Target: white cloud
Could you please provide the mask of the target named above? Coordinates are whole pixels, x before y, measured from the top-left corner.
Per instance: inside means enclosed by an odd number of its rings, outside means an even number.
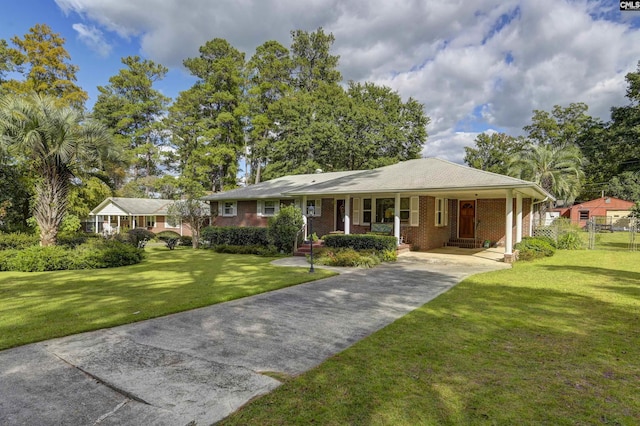
[[[90,27],[80,23],[72,24],[72,28],[78,33],[78,38],[92,50],[102,57],[108,57],[113,47],[104,39],[102,31],[93,26]]]
[[[336,37],[335,52],[341,56],[340,69],[345,80],[372,81],[390,86],[406,97],[411,96],[423,103],[431,121],[426,153],[458,161],[464,156],[463,147],[471,144],[476,135],[474,126],[519,134],[530,119],[533,109],[550,110],[555,104],[567,105],[571,102],[586,102],[590,107],[590,113],[606,120],[611,106],[626,104],[624,74],[634,70],[640,55],[640,44],[629,41],[640,39],[640,31],[632,25],[636,20],[623,16],[609,2],[580,0],[477,0],[472,4],[459,0],[444,2],[433,0],[354,0],[346,2],[335,0],[217,0],[127,0],[55,0],[66,14],[76,14],[105,31],[139,41],[142,54],[167,66],[179,67],[185,58],[196,56],[201,45],[215,37],[224,38],[250,57],[259,44],[274,39],[289,46],[291,29],[313,30],[321,26]]]

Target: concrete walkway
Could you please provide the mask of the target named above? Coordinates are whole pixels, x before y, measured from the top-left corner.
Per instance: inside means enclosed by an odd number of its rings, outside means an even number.
[[[213,306],[128,325],[46,341],[0,352],[0,425],[136,425],[147,424],[162,425],[211,424],[224,418],[254,397],[269,392],[281,383],[261,372],[277,372],[296,375],[309,369],[434,298],[471,274],[510,267],[493,259],[438,253],[407,253],[399,257],[398,262],[366,270],[349,268],[338,276]],[[302,258],[287,258],[275,262],[282,265],[308,266]]]

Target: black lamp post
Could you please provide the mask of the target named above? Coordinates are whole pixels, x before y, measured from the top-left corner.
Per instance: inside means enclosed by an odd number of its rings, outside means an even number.
[[[309,233],[308,238],[309,236],[310,252],[310,266],[309,273],[314,273],[313,256],[313,239],[312,218],[314,214],[314,206],[308,206],[307,209],[307,221],[309,225]]]

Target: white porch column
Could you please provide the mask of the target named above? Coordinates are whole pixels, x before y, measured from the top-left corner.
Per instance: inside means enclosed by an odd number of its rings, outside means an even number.
[[[505,237],[505,258],[507,255],[511,256],[513,252],[513,231],[512,227],[513,221],[513,189],[506,189],[506,204]]]
[[[350,200],[351,196],[347,194],[345,197],[345,207],[344,228],[344,234],[346,235],[350,234],[350,211],[351,205]]]
[[[98,220],[98,216],[100,216],[96,214],[95,217],[95,227],[94,231],[95,233],[99,233]]]
[[[117,232],[120,233],[121,225],[121,217],[119,214],[117,217]]]
[[[522,241],[522,231],[523,231],[522,227],[523,223],[522,224],[523,219],[522,204],[522,194],[518,193],[516,195],[516,237],[515,242],[518,243]]]
[[[534,208],[533,197],[531,200],[529,216],[528,236],[533,236],[533,226],[534,212]]]
[[[396,239],[398,246],[400,243],[400,208],[401,198],[399,193],[395,193],[394,210],[394,235]]]

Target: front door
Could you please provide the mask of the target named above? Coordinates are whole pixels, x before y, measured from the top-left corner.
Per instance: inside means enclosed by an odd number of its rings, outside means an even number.
[[[338,231],[344,231],[345,229],[344,223],[345,211],[345,200],[343,199],[341,200],[336,200],[336,223],[335,230]]]
[[[469,201],[460,201],[459,228],[459,238],[475,238],[475,203],[474,199]]]

